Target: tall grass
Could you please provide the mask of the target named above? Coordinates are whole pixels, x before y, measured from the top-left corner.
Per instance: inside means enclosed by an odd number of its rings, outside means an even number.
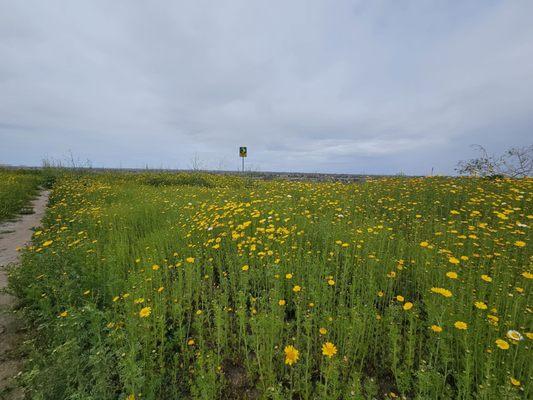
[[[402,397],[411,399],[514,399],[531,397],[531,263],[530,238],[532,180],[414,179],[382,179],[354,185],[332,183],[256,182],[250,187],[238,178],[208,176],[174,180],[142,175],[107,174],[98,176],[64,177],[55,184],[44,226],[36,234],[11,282],[35,328],[31,357],[24,379],[33,399],[215,399],[219,398],[282,399],[361,399]]]
[[[39,172],[35,171],[0,169],[0,222],[13,217],[22,211],[32,198],[36,195],[38,186],[42,183],[42,178]]]

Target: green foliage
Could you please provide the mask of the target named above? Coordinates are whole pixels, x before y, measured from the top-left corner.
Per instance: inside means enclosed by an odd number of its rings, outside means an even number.
[[[241,177],[228,175],[215,175],[198,172],[179,172],[175,173],[167,172],[162,172],[160,173],[144,173],[138,176],[130,175],[131,179],[145,184],[157,187],[164,186],[192,186],[208,188],[223,187],[242,187],[249,182],[242,179]]]
[[[190,186],[208,187],[212,187],[212,183],[207,179],[205,175],[197,173],[186,174],[184,173],[175,174],[167,173],[163,173],[159,174],[147,174],[142,176],[142,182],[148,185],[157,186],[185,185]]]
[[[34,245],[24,250],[22,267],[14,272],[11,283],[35,329],[25,382],[35,399],[291,399],[363,399],[400,397],[421,399],[522,398],[531,397],[531,320],[530,313],[531,269],[530,234],[532,180],[418,179],[401,178],[372,180],[362,184],[312,183],[255,181],[251,187],[241,178],[212,175],[108,174],[60,177],[56,182],[43,228],[34,234]],[[285,347],[291,345],[298,350],[298,358],[291,366],[285,362]],[[338,351],[326,357],[321,349],[327,341]],[[507,336],[510,329],[519,331],[525,339],[516,341]],[[496,340],[504,340],[509,348],[496,346]],[[456,328],[456,322],[465,322],[466,329]]]
[[[26,170],[16,170],[0,169],[0,222],[13,217],[21,212],[24,212],[24,208],[36,194],[38,186],[43,182],[42,177],[38,171]]]

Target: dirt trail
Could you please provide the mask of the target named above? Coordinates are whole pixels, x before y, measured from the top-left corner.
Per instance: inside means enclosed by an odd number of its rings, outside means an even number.
[[[45,211],[49,195],[49,191],[44,191],[31,203],[35,213],[21,216],[17,221],[0,224],[0,400],[17,400],[25,398],[23,392],[16,384],[14,379],[20,372],[22,365],[22,361],[17,351],[18,345],[23,339],[22,326],[15,316],[11,313],[11,309],[15,303],[15,299],[4,291],[8,282],[8,265],[17,263],[19,259],[17,248],[22,247],[30,241],[32,234],[31,228],[39,225]]]

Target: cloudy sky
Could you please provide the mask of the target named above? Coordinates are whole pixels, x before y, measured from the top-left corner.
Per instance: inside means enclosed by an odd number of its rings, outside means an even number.
[[[283,171],[427,174],[434,168],[437,173],[452,173],[457,161],[475,155],[469,146],[478,142],[494,152],[513,146],[531,144],[533,136],[533,0],[352,1],[274,0],[180,1],[34,1],[0,0],[0,163],[38,166],[43,158],[62,159],[70,152],[79,160],[90,159],[93,166],[189,168],[194,156],[207,168],[238,169],[238,146],[249,146],[248,166],[261,171]]]

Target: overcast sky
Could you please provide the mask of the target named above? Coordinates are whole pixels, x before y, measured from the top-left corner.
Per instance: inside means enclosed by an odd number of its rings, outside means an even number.
[[[38,165],[43,158],[62,159],[71,151],[77,159],[90,159],[93,166],[189,168],[194,155],[208,168],[237,169],[240,165],[237,146],[248,145],[248,166],[261,171],[284,171],[427,174],[434,168],[436,173],[452,173],[457,161],[475,155],[469,145],[479,143],[495,153],[511,146],[531,144],[533,135],[533,1],[450,0],[436,1],[311,1],[250,1],[109,1],[38,1],[0,0],[0,163]]]

